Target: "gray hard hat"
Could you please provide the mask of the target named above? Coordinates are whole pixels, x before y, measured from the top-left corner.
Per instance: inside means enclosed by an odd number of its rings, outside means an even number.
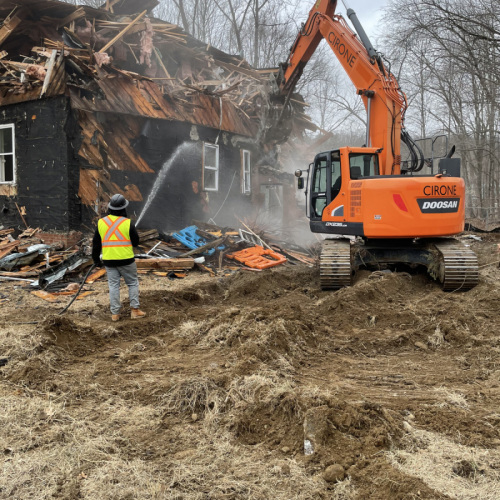
[[[129,203],[123,195],[119,194],[116,194],[112,196],[108,205],[108,209],[114,210],[118,210],[125,209],[128,205]]]

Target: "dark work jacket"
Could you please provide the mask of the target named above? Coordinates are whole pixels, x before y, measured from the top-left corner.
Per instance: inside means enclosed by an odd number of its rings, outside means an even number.
[[[102,241],[98,229],[96,229],[93,239],[92,252],[92,258],[95,265],[99,266],[101,262],[100,255],[102,251]],[[134,262],[136,258],[129,258],[131,259],[113,260],[102,260],[103,264],[108,267],[116,267],[128,265]],[[138,247],[140,240],[137,231],[133,222],[130,222],[130,229],[129,233],[131,242],[133,247]],[[126,217],[126,214],[122,213],[125,211],[110,211],[109,214],[119,216]]]

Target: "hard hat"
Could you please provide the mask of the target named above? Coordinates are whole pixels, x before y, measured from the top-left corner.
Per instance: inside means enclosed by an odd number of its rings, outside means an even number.
[[[119,194],[116,194],[112,196],[108,205],[108,209],[113,210],[120,210],[125,209],[128,205],[129,203],[123,195]]]

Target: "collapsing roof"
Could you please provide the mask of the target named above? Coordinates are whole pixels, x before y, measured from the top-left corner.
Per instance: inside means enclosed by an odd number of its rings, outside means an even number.
[[[256,70],[240,57],[227,54],[188,35],[178,26],[152,17],[148,14],[157,4],[156,0],[103,0],[104,5],[98,9],[85,6],[76,6],[53,0],[0,0],[0,107],[55,97],[67,97],[77,120],[79,131],[76,139],[79,168],[78,199],[96,213],[113,193],[121,193],[134,202],[144,202],[144,185],[139,189],[137,176],[119,175],[117,171],[155,175],[156,167],[137,148],[137,140],[147,132],[153,121],[165,124],[172,121],[204,127],[232,134],[233,145],[253,143],[263,156],[276,157],[271,154],[278,139],[271,138],[269,132],[283,110],[272,98],[277,70]],[[292,120],[287,120],[286,137],[292,128],[296,136],[301,136],[306,129],[317,130],[304,113],[304,104],[298,95],[290,101],[294,111]]]
[[[128,115],[187,122],[259,139],[263,137],[270,109],[269,96],[274,81],[273,70],[254,70],[244,59],[224,53],[193,38],[176,25],[148,17],[147,13],[158,4],[157,0],[109,0],[99,9],[83,6],[75,6],[51,0],[0,0],[0,18],[4,19],[0,32],[0,106],[47,96],[70,94],[73,108],[90,112],[110,112]],[[300,129],[316,127],[302,113],[296,116],[296,124]]]

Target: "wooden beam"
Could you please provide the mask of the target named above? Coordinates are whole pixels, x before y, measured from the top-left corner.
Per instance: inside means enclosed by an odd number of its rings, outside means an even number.
[[[0,29],[0,46],[4,42],[15,29],[21,23],[22,19],[15,14],[12,18],[8,18],[4,20],[2,27]]]
[[[2,63],[8,66],[11,66],[20,70],[26,70],[28,67],[33,66],[44,68],[44,66],[31,63],[23,63],[15,61],[3,60],[2,59]]]
[[[16,201],[15,203],[16,207],[20,216],[24,223],[26,228],[30,227],[27,224],[22,212],[17,203]]]
[[[49,60],[47,68],[47,72],[44,81],[40,96],[41,98],[45,94],[49,86],[56,58],[57,52],[57,50],[52,50],[52,53]]]
[[[65,26],[71,22],[81,18],[85,16],[86,14],[83,8],[81,6],[77,9],[71,14],[62,19],[59,23],[57,27],[57,29],[59,29],[64,26]]]
[[[154,46],[153,50],[157,60],[158,61],[166,76],[168,80],[172,80],[172,79],[162,60],[161,55],[161,54],[157,48],[155,47]]]
[[[202,246],[198,248],[191,250],[180,255],[179,257],[187,257],[193,255],[202,253],[207,250],[220,245],[224,243],[226,239],[226,237],[222,237],[217,239]]]
[[[138,21],[144,17],[147,12],[147,10],[145,10],[134,19],[131,23],[116,36],[102,48],[99,52],[100,53],[106,52],[108,49],[124,36],[128,33],[128,32]]]
[[[194,266],[194,259],[190,258],[152,258],[148,259],[136,259],[137,268],[140,269],[192,269]]]

